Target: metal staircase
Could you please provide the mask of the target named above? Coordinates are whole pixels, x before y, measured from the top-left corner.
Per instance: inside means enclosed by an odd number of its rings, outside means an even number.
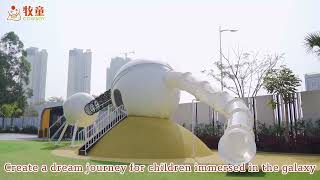
[[[119,106],[115,108],[112,104],[111,97],[111,90],[109,90],[97,97],[93,100],[88,103],[84,108],[85,114],[92,115],[99,112],[98,118],[90,125],[81,130],[78,134],[78,140],[83,140],[84,143],[79,150],[79,155],[86,155],[90,150],[102,137],[122,120],[127,116],[127,112],[124,105]]]
[[[115,108],[115,110],[110,113],[105,113],[98,118],[92,125],[87,127],[83,129],[83,136],[85,137],[85,141],[83,145],[79,150],[79,155],[87,155],[87,154],[94,145],[108,132],[120,122],[127,117],[127,112],[124,107],[123,105],[119,106],[120,107]]]
[[[112,104],[111,95],[111,90],[108,90],[85,105],[84,110],[85,114],[92,115],[98,112],[98,115],[96,119],[93,123],[88,126],[77,132],[74,131],[72,145],[76,141],[81,144],[81,148],[79,150],[79,155],[86,155],[89,150],[93,147],[96,142],[115,126],[122,120],[127,116],[127,112],[123,104],[115,108]],[[64,115],[58,118],[48,129],[48,137],[49,141],[57,141],[56,144],[59,143],[64,136],[66,131],[69,126],[65,119]],[[60,137],[57,139],[56,138],[60,132]]]
[[[108,132],[120,122],[127,117],[127,112],[123,104],[115,108],[112,104],[111,97],[111,90],[109,90],[97,97],[86,105],[84,108],[85,114],[92,115],[98,112],[99,114],[96,120],[90,125],[82,129],[78,134],[78,140],[85,141],[79,150],[79,155],[86,155],[95,144]]]
[[[84,142],[84,141],[92,136],[92,134],[88,134],[88,132],[91,133],[95,133],[97,131],[96,124],[97,124],[101,121],[102,121],[107,118],[109,118],[108,115],[109,114],[113,111],[114,111],[114,107],[112,104],[108,106],[100,111],[96,120],[91,124],[83,128],[78,134],[78,138],[79,140]]]

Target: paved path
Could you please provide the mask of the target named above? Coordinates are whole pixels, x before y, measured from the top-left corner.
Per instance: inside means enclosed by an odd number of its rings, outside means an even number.
[[[0,140],[33,140],[38,139],[37,135],[31,134],[32,135],[28,134],[24,134],[10,133],[0,133]]]

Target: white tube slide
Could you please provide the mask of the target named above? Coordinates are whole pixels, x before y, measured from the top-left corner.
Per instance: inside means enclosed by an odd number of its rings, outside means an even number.
[[[222,113],[228,121],[224,134],[221,138],[218,145],[218,151],[221,158],[230,164],[238,164],[247,163],[251,161],[254,157],[256,153],[256,147],[253,130],[253,117],[251,113],[246,105],[241,99],[233,97],[226,92],[223,92],[213,89],[207,81],[199,81],[194,78],[189,72],[185,73],[171,71],[167,73],[165,80],[169,88],[177,88],[181,90],[184,90],[192,94],[199,100],[207,104],[220,113]]]

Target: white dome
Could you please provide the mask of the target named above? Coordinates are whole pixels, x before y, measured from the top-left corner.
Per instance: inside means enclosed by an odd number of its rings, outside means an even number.
[[[95,98],[89,94],[85,93],[76,93],[71,96],[63,103],[63,107],[64,115],[67,121],[67,123],[71,124],[75,124],[77,121],[77,125],[80,127],[84,127],[87,126],[93,122],[96,119],[97,115],[98,114],[95,114],[91,116],[87,115],[84,110],[85,105]]]
[[[167,87],[165,83],[165,76],[167,72],[173,69],[168,65],[160,62],[144,60],[136,60],[129,62],[119,69],[114,78],[111,86],[112,100],[113,104],[117,106],[124,104],[127,110],[129,115],[153,117],[168,118],[178,105],[180,97],[180,91],[177,89],[172,89]]]

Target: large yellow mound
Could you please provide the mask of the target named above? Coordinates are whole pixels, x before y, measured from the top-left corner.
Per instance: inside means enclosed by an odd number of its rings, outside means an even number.
[[[127,117],[97,142],[97,143],[89,152],[89,156],[95,156],[109,158],[152,159],[168,159],[183,158],[200,157],[212,155],[212,151],[199,139],[186,129],[178,125],[169,119],[165,119],[142,117]]]

